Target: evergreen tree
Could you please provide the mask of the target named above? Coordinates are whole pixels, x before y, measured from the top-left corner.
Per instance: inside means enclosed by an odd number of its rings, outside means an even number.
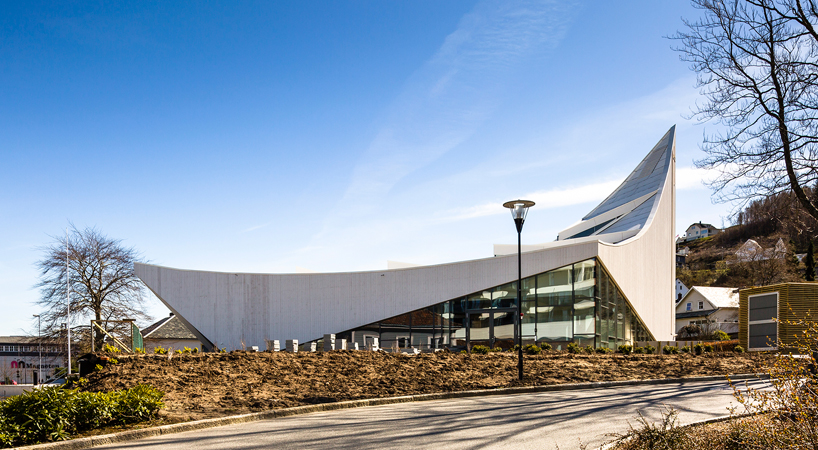
[[[806,281],[815,281],[815,265],[814,250],[814,246],[812,241],[810,241],[807,254],[805,257],[805,264],[806,268],[804,277]]]

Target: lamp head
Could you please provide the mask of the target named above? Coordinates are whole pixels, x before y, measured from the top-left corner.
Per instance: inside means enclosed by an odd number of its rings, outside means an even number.
[[[523,224],[527,215],[528,209],[536,204],[532,201],[528,200],[514,200],[503,203],[503,206],[510,209],[514,221],[517,228],[518,233],[521,232]]]

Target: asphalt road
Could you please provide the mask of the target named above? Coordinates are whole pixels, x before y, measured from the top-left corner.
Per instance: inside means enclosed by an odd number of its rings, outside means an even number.
[[[649,420],[659,421],[666,404],[678,410],[681,424],[729,414],[728,405],[737,405],[727,382],[696,382],[677,384],[634,386],[612,388],[430,401],[359,408],[309,414],[194,431],[150,438],[97,448],[115,449],[139,448],[169,450],[194,448],[198,450],[217,449],[333,449],[340,448],[373,449],[389,448],[400,449],[432,448],[439,449],[489,448],[538,449],[579,449],[580,441],[592,450],[605,442],[606,434],[625,432],[640,412]],[[759,387],[763,382],[754,382],[753,386]]]

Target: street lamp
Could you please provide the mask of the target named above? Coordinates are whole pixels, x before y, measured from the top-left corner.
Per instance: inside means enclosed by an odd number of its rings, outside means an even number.
[[[41,318],[39,314],[35,314],[32,316],[38,318],[38,350],[39,358],[38,371],[38,375],[37,384],[41,384],[42,374],[42,354],[41,349],[42,345],[41,330]]]
[[[519,325],[517,338],[518,352],[518,375],[519,381],[523,381],[523,360],[522,337],[522,308],[521,285],[521,233],[526,216],[529,208],[535,205],[534,201],[524,200],[514,200],[503,203],[503,206],[510,209],[518,234],[518,271],[517,294],[517,312]]]

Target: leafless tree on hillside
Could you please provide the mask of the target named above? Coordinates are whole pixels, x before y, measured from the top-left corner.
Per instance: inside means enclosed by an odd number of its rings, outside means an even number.
[[[149,316],[143,312],[145,291],[143,283],[134,275],[133,264],[141,259],[136,250],[122,245],[120,240],[111,239],[91,227],[80,231],[72,225],[67,236],[55,237],[53,243],[43,248],[44,256],[36,265],[40,273],[40,281],[34,286],[40,290],[41,296],[37,303],[46,310],[41,314],[44,336],[61,336],[62,324],[66,322],[66,257],[68,261],[70,277],[71,302],[70,307],[72,329],[79,324],[86,325],[91,318],[103,322],[126,319],[149,320]],[[96,342],[102,342],[102,332],[95,330]]]
[[[694,109],[693,116],[704,122],[711,121],[724,126],[722,131],[705,136],[702,148],[708,156],[696,163],[698,167],[719,170],[720,176],[711,183],[716,199],[722,201],[742,200],[747,201],[790,190],[811,216],[818,219],[818,205],[803,189],[818,182],[818,41],[818,8],[815,0],[693,0],[694,6],[703,11],[703,17],[696,21],[684,21],[688,29],[673,36],[681,45],[676,49],[698,75],[698,86],[706,98],[705,102]]]

